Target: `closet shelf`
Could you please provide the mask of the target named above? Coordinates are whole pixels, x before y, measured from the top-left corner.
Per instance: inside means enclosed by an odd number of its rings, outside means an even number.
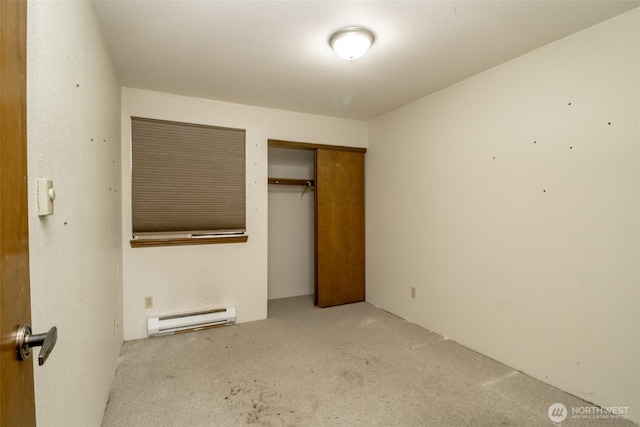
[[[274,178],[268,177],[268,184],[279,185],[298,185],[308,187],[314,187],[314,179],[307,179],[285,178]]]

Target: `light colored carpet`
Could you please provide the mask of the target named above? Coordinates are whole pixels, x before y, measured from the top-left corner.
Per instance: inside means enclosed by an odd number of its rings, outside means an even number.
[[[313,307],[312,298],[308,296],[269,301],[268,320],[196,332],[124,343],[102,427],[143,426],[387,426],[554,426],[547,414],[550,404],[564,403],[570,414],[561,426],[634,425],[623,419],[576,419],[571,417],[571,408],[591,405],[444,338],[365,303],[353,304],[321,310]]]

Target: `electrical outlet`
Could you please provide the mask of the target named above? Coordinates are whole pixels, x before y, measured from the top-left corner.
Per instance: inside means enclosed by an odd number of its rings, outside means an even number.
[[[153,298],[152,296],[148,296],[146,297],[145,298],[145,309],[148,309],[153,308]]]
[[[415,287],[411,287],[411,298],[415,299],[416,297],[416,289]]]

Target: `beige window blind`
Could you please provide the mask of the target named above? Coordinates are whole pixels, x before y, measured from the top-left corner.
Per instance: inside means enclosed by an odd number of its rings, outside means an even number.
[[[132,217],[134,238],[170,233],[188,237],[196,237],[209,234],[242,233],[246,231],[245,216],[245,130],[157,120],[137,117],[132,117]]]

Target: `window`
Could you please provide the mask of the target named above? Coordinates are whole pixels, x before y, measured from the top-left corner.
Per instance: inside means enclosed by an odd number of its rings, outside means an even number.
[[[246,241],[245,204],[245,130],[132,117],[132,214],[133,234],[132,247],[162,244],[180,244],[211,243],[220,238],[220,242],[235,241]],[[233,236],[243,236],[245,239],[228,239]]]

